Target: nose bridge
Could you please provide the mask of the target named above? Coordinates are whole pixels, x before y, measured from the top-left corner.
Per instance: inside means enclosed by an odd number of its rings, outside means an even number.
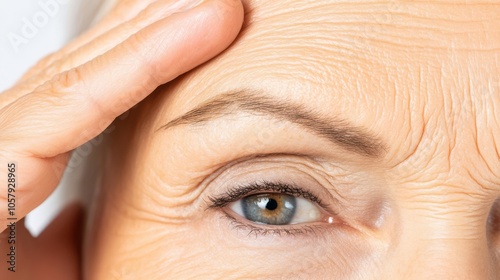
[[[399,248],[394,259],[397,266],[401,265],[393,279],[498,279],[499,275],[496,275],[497,265],[495,250],[492,250],[486,228],[487,214],[482,207],[478,206],[478,202],[468,199],[421,204],[419,209],[412,207],[401,212],[402,230],[397,246]]]

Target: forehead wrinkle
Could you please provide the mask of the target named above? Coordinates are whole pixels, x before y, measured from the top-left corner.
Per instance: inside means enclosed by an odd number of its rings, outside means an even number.
[[[293,4],[278,10],[277,5],[257,6],[260,1],[251,1],[249,28],[230,49],[203,68],[198,68],[197,86],[214,85],[213,88],[232,88],[234,83],[243,88],[254,88],[255,81],[263,88],[273,87],[273,83],[267,81],[272,79],[280,81],[279,87],[285,87],[289,83],[298,81],[303,85],[321,90],[300,90],[298,96],[315,94],[313,97],[331,100],[335,98],[342,116],[350,116],[348,111],[352,111],[352,120],[358,119],[361,126],[366,125],[383,134],[386,141],[399,145],[399,149],[390,149],[395,152],[393,163],[401,160],[414,150],[419,141],[411,141],[412,146],[402,138],[411,132],[400,132],[406,125],[397,114],[385,109],[388,101],[398,108],[401,96],[417,99],[406,121],[411,121],[415,127],[429,121],[423,112],[432,112],[443,103],[432,93],[449,94],[450,90],[441,92],[440,75],[450,60],[458,54],[458,49],[482,51],[489,49],[496,40],[471,40],[484,33],[476,33],[482,23],[490,23],[500,17],[490,13],[486,18],[474,19],[473,15],[482,10],[473,5],[451,5],[424,3],[405,3],[399,12],[382,9],[385,4],[377,4],[381,8],[374,13],[365,13],[372,5],[357,5],[361,3],[336,3],[337,9],[317,9],[317,16],[311,17],[311,9],[305,13],[294,13]],[[387,134],[382,122],[387,121],[387,116],[393,117],[392,126]],[[211,111],[223,115],[236,108],[234,107]],[[462,42],[462,36],[471,44],[481,43],[479,50]],[[371,26],[384,27],[371,32],[365,28]],[[463,18],[458,17],[465,11],[469,11],[471,15]],[[391,22],[382,21],[387,14],[391,14]],[[190,90],[194,92],[218,92],[210,90]],[[185,98],[197,101],[197,95]],[[390,134],[395,126],[399,133]],[[498,9],[499,5],[484,8]],[[224,107],[228,104],[211,104]],[[326,99],[327,93],[334,97]],[[450,121],[460,121],[452,117]],[[267,83],[263,87],[263,78]],[[442,39],[433,41],[437,37]]]
[[[367,132],[357,127],[350,125],[347,121],[339,119],[326,118],[302,105],[285,103],[252,91],[244,90],[242,91],[230,92],[218,96],[202,104],[183,115],[174,119],[163,126],[159,129],[165,130],[176,126],[190,124],[201,124],[211,120],[217,118],[230,114],[235,114],[238,110],[254,114],[265,116],[270,116],[297,124],[313,132],[318,135],[331,141],[347,150],[352,151],[367,157],[378,157],[386,150],[385,146],[380,139],[368,134]]]
[[[498,40],[491,40],[484,31],[486,25],[493,31],[498,25],[500,5],[493,3],[470,3],[416,2],[395,3],[389,2],[369,1],[292,1],[285,6],[282,1],[276,1],[272,4],[267,1],[251,0],[246,2],[246,6],[249,10],[246,27],[251,27],[254,35],[259,36],[268,33],[273,36],[283,34],[290,34],[295,33],[298,37],[321,33],[333,36],[337,39],[341,37],[351,37],[349,41],[358,40],[359,44],[353,44],[349,47],[362,50],[365,46],[387,44],[393,46],[398,45],[402,51],[408,48],[419,48],[447,51],[450,47],[450,42],[454,43],[453,48],[490,50],[499,48]]]

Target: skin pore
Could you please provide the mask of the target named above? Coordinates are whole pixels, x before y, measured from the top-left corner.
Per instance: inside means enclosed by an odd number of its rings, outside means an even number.
[[[500,95],[498,73],[500,62],[500,3],[411,2],[273,1],[244,1],[246,14],[243,30],[232,46],[218,57],[159,89],[128,114],[114,122],[114,129],[107,139],[102,178],[90,216],[85,245],[84,271],[88,279],[494,279],[500,277],[498,210],[497,200],[500,194]],[[321,218],[290,225],[264,225],[249,221],[231,209],[238,200],[251,194],[289,192],[310,202],[318,209]]]

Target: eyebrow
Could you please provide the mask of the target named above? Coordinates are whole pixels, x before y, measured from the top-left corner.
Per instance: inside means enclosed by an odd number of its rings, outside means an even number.
[[[355,126],[342,119],[333,119],[330,117],[326,117],[312,110],[301,104],[289,103],[289,101],[276,99],[251,90],[241,90],[225,93],[217,96],[205,102],[181,116],[174,119],[161,127],[160,129],[168,129],[176,126],[183,125],[201,124],[211,120],[243,111],[248,113],[269,116],[296,124],[325,139],[326,139],[348,151],[354,152],[365,157],[380,157],[382,152],[386,151],[385,146],[381,140],[369,133],[364,129]]]

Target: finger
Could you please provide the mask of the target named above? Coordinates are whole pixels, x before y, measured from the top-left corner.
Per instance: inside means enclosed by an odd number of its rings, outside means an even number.
[[[145,8],[156,0],[104,0],[101,6],[101,10],[105,6],[110,6],[107,12],[98,23],[91,27],[82,34],[70,42],[61,49],[63,55],[65,55],[75,51],[82,46],[92,41],[104,33],[112,29],[122,23],[130,20],[133,18]],[[45,62],[45,66],[46,66],[62,57],[52,56],[53,57]]]
[[[118,25],[131,19],[136,16],[139,12],[150,4],[156,0],[105,0],[101,5],[101,9],[105,6],[111,6],[108,13],[95,25],[90,28],[56,52],[48,55],[39,61],[17,81],[17,84],[23,83],[30,79],[35,73],[38,73],[54,62],[75,51],[82,46],[90,42],[94,39]]]
[[[60,74],[33,93],[23,97],[0,112],[0,120],[3,120],[1,139],[16,139],[15,150],[31,154],[39,158],[49,158],[73,149],[96,136],[116,117],[140,101],[160,85],[206,61],[227,47],[235,37],[241,26],[242,18],[241,2],[230,0],[219,1],[212,0],[183,13],[179,13],[148,26],[105,54],[81,66]]]
[[[117,16],[103,27],[99,27],[97,31],[92,32],[76,42],[66,47],[55,55],[50,57],[50,59],[42,61],[39,66],[33,68],[13,87],[0,95],[0,109],[13,102],[22,96],[31,92],[42,83],[50,79],[57,74],[63,72],[87,62],[108,51],[138,31],[153,23],[174,13],[189,9],[201,0],[186,0],[182,1],[172,0],[155,1],[146,7],[142,7],[144,3],[140,5],[136,4],[132,1],[125,1],[134,3],[134,9],[143,8],[141,12],[136,13],[135,17],[121,24],[117,24]],[[94,40],[90,43],[82,44],[90,39]],[[114,26],[113,28],[104,32],[104,28],[108,28]],[[49,60],[51,64],[47,64]]]
[[[91,27],[57,51],[46,56],[40,60],[23,75],[16,83],[16,85],[25,83],[37,73],[38,73],[54,62],[60,59],[84,45],[121,23],[131,19],[139,13],[145,7],[155,0],[104,0],[99,9],[106,8],[108,5],[109,12],[95,25]]]
[[[236,36],[241,26],[243,18],[243,10],[241,2],[236,0],[210,0],[188,11],[176,14],[152,24],[129,38],[123,43],[86,64],[58,75],[31,94],[26,95],[4,108],[0,113],[0,153],[5,161],[11,158],[19,159],[19,176],[25,183],[19,186],[20,192],[30,194],[23,197],[23,205],[17,214],[21,217],[40,203],[41,197],[36,195],[53,189],[56,185],[48,182],[39,183],[51,167],[37,162],[46,160],[71,150],[91,139],[104,130],[113,119],[143,99],[159,85],[169,81],[213,57],[227,47]],[[4,211],[0,213],[0,220],[4,221],[6,217]],[[2,204],[6,205],[5,197]]]
[[[127,23],[138,17],[142,17],[142,21],[133,20],[133,23],[140,24],[129,29],[130,31],[142,29],[145,26],[155,21],[144,16],[144,11],[148,11],[147,15],[152,16],[157,20],[160,18],[156,15],[167,17],[172,13],[192,6],[194,2],[199,2],[199,0],[178,0],[160,1],[148,0],[144,1],[132,0],[123,0],[118,2],[111,12],[98,24],[68,44],[62,49],[56,53],[40,61],[36,67],[26,73],[19,82],[22,82],[43,71],[51,65],[60,60],[64,60],[69,55],[92,42],[89,48],[94,49],[101,44],[93,41],[112,30],[111,34],[118,37],[123,34],[129,36],[133,33],[128,33],[122,27],[120,31],[115,29],[124,23]],[[96,53],[101,54],[110,48],[104,48]],[[123,39],[117,42],[123,41],[127,37],[120,37]],[[85,62],[96,56],[95,55],[84,61]],[[76,67],[82,63],[71,66]],[[151,12],[156,10],[156,13]]]
[[[192,8],[200,0],[174,1],[176,0],[156,1],[150,5],[131,20],[117,26],[96,39],[90,44],[82,45],[78,51],[63,57],[56,61],[41,72],[35,79],[45,81],[57,74],[78,66],[108,51],[125,40],[132,35],[151,24],[178,12]],[[30,91],[34,89],[27,89]]]

